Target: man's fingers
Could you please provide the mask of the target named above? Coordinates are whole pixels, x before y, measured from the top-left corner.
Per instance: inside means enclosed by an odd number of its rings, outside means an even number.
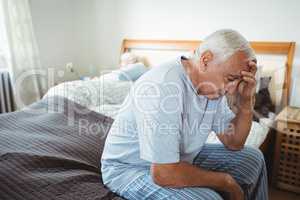
[[[242,70],[241,75],[244,76],[255,78],[255,75],[253,73],[245,71],[243,71]]]
[[[255,85],[256,84],[256,80],[252,78],[245,76],[243,76],[243,80],[248,83]]]
[[[249,69],[250,67],[249,71],[254,74],[255,74],[257,70],[257,64],[255,62],[251,61],[249,63]]]
[[[255,82],[256,80],[255,75],[250,72],[242,71],[241,73],[242,77],[246,77],[254,80]]]

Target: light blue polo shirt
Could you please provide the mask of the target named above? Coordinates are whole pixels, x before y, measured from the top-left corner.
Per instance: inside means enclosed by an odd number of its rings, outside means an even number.
[[[113,192],[121,192],[124,187],[140,176],[149,173],[151,163],[176,163],[181,161],[185,161],[192,164],[195,157],[201,150],[208,136],[211,131],[218,133],[224,132],[235,115],[228,107],[226,97],[221,97],[215,100],[210,100],[205,97],[198,94],[189,77],[188,77],[179,57],[178,58],[153,68],[147,72],[135,82],[121,108],[111,128],[106,140],[104,150],[102,157],[102,176],[104,184],[108,186]]]

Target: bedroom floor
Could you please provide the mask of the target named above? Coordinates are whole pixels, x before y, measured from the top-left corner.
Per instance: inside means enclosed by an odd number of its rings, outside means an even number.
[[[282,190],[280,190],[276,188],[270,187],[269,190],[269,199],[272,200],[299,200],[300,198],[300,194],[296,194],[296,193],[289,192]]]

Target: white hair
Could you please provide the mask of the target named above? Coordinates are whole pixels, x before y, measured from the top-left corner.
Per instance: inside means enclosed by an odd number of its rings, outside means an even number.
[[[256,57],[254,51],[251,47],[249,43],[241,34],[234,30],[228,29],[224,29],[216,31],[207,37],[206,37],[200,45],[195,51],[194,56],[193,55],[194,60],[199,60],[202,54],[206,51],[211,51],[215,57],[216,57],[221,61],[225,62],[228,59],[238,51],[242,51],[246,54],[248,58],[252,60],[257,58]]]

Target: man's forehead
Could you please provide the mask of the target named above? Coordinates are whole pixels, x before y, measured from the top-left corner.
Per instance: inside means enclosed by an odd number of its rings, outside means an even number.
[[[228,63],[230,65],[227,65],[227,71],[229,74],[236,75],[240,75],[241,73],[241,71],[247,71],[251,70],[249,68],[249,60],[247,59],[242,60],[238,61],[240,62]]]

